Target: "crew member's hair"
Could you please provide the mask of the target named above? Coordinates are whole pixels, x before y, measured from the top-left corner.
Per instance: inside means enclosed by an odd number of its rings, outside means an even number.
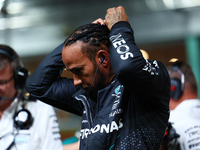
[[[193,72],[191,67],[186,63],[181,61],[176,61],[178,62],[170,63],[167,65],[166,64],[166,68],[169,70],[167,71],[171,70],[172,66],[179,66],[179,68],[184,75],[185,77],[185,82],[189,83],[192,89],[193,93],[195,93],[197,96],[197,92],[198,88],[196,80]]]
[[[19,57],[17,53],[9,46],[5,45],[0,45],[0,49],[7,51],[13,58],[12,59],[2,53],[0,53],[0,70],[1,70],[6,67],[7,64],[10,63],[12,68],[13,68],[13,71],[15,71],[18,66],[21,66],[21,62]]]
[[[95,57],[97,52],[102,49],[108,51],[109,49],[110,42],[109,39],[109,34],[110,32],[106,25],[103,25],[91,23],[89,24],[88,24],[81,26],[74,31],[65,41],[64,47],[69,46],[77,41],[82,41],[83,43],[87,43],[82,46],[82,53],[88,57],[94,64],[95,62]]]

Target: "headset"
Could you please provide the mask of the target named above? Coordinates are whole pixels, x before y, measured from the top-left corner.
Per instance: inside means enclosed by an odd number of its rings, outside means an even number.
[[[176,133],[176,131],[172,125],[172,123],[170,122],[168,122],[168,126],[166,131],[165,132],[164,140],[168,142],[169,142],[180,137],[180,135]]]
[[[101,60],[100,64],[104,62],[103,61],[105,60],[105,57],[101,57],[100,60]]]
[[[22,109],[17,111],[17,107],[13,116],[14,124],[14,126],[18,129],[28,129],[30,128],[32,124],[34,119],[31,114],[26,108],[25,110],[25,102],[23,98],[23,100]],[[23,66],[22,62],[19,63],[21,63],[19,67],[18,65],[14,72],[14,85],[16,90],[21,90],[25,89],[25,84],[27,79],[29,75],[29,71],[25,68],[21,66]],[[19,58],[12,48],[8,48],[4,49],[0,48],[0,54],[2,54],[6,56],[12,63],[15,59],[19,59]]]
[[[17,111],[16,110],[13,116],[14,126],[18,129],[23,129],[21,130],[28,129],[32,126],[34,119],[31,114],[30,111],[29,112],[26,108],[25,110],[25,106],[26,105],[22,104],[22,109]]]
[[[15,69],[14,76],[15,89],[21,89],[21,90],[25,88],[26,79],[27,79],[29,75],[29,71],[26,68],[22,67],[22,64],[20,61],[21,65],[21,66],[19,66]],[[0,54],[2,54],[9,58],[11,61],[15,61],[13,60],[18,59],[18,56],[14,53],[16,52],[9,50],[11,49],[4,49],[0,48]]]
[[[181,62],[175,62],[172,66],[171,70],[169,71],[169,75],[171,75],[173,71],[174,73],[175,71],[179,73],[181,75],[181,79],[179,79],[175,77],[176,78],[171,78],[171,88],[170,97],[175,100],[177,100],[181,97],[183,93],[185,80],[185,76],[180,69],[180,67],[181,67],[183,63]]]
[[[166,129],[165,134],[163,139],[163,143],[164,147],[161,149],[164,150],[166,149],[167,150],[171,149],[169,150],[180,150],[180,145],[178,141],[177,140],[180,136],[181,135],[177,134],[175,128],[173,127],[171,122],[168,122],[167,131]]]

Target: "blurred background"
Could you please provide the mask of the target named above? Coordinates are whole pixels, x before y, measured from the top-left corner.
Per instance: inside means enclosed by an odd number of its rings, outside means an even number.
[[[32,73],[43,58],[66,39],[72,31],[81,25],[92,22],[99,18],[104,18],[108,8],[112,7],[123,6],[125,9],[129,18],[129,21],[134,31],[135,39],[138,46],[143,52],[147,54],[146,58],[158,60],[166,64],[170,61],[180,60],[186,62],[191,65],[197,80],[199,88],[199,96],[200,94],[200,50],[199,46],[200,28],[200,0],[116,0],[0,0],[0,43],[8,45],[15,49],[21,58],[24,65]],[[61,110],[56,109],[57,114],[60,124],[62,139],[72,136],[80,127],[81,122],[81,118],[75,115],[70,114]],[[70,73],[66,71],[62,76],[71,77]]]

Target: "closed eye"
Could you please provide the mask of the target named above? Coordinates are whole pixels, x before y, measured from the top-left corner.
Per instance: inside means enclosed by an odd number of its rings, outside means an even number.
[[[82,73],[83,68],[78,68],[80,67],[76,68],[73,68],[68,71],[70,71],[74,74],[77,75],[81,75]]]

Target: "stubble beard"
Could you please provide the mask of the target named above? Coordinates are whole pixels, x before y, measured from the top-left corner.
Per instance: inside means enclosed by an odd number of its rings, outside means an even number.
[[[106,79],[105,75],[102,71],[98,69],[96,76],[94,80],[94,82],[91,88],[90,87],[89,95],[91,99],[96,101],[97,100],[98,92],[99,90],[103,89],[106,85]],[[94,70],[95,72],[97,68],[97,65],[95,65]]]

